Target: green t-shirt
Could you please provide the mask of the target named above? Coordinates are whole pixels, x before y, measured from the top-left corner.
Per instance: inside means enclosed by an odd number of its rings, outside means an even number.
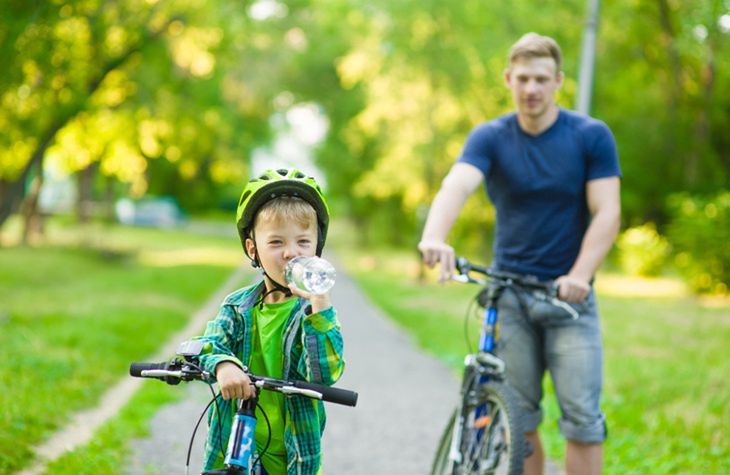
[[[297,302],[296,297],[282,302],[270,304],[265,304],[260,308],[256,306],[253,312],[253,346],[249,368],[253,374],[280,379],[283,377],[283,334],[287,320]],[[271,475],[286,475],[287,456],[284,438],[285,420],[285,408],[284,395],[278,392],[265,390],[259,393],[259,404],[267,416],[271,426],[271,440],[262,460],[265,469]],[[256,408],[257,423],[255,433],[256,447],[261,450],[265,447],[269,432],[265,419],[261,413],[261,408]]]

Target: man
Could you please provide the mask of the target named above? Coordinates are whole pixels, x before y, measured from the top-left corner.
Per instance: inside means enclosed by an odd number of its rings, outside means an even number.
[[[549,371],[563,412],[559,423],[562,435],[567,439],[565,468],[568,475],[601,474],[603,457],[602,444],[606,436],[605,421],[599,406],[602,378],[602,351],[600,329],[592,286],[593,277],[613,243],[620,224],[620,172],[614,138],[605,123],[558,107],[554,98],[563,81],[560,48],[553,39],[530,32],[512,46],[504,78],[517,111],[475,127],[468,136],[461,155],[443,181],[431,207],[419,247],[426,265],[441,264],[441,280],[449,279],[454,269],[454,249],[446,243],[446,237],[465,201],[483,181],[496,211],[496,224],[493,267],[556,282],[559,287],[559,298],[568,302],[581,314],[577,321],[539,307],[528,293],[518,290],[506,291],[500,301],[501,338],[498,353],[506,362],[506,378],[519,395],[526,435],[534,450],[525,461],[524,474],[543,474],[544,455],[537,429],[541,421],[542,376]]]

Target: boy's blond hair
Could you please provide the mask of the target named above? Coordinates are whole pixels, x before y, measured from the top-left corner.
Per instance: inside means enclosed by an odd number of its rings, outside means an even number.
[[[562,56],[560,48],[556,41],[550,37],[531,32],[522,36],[511,48],[509,52],[509,65],[510,67],[517,61],[521,59],[540,58],[544,57],[553,58],[556,65],[556,74],[561,70],[561,62]]]
[[[273,223],[278,225],[291,221],[295,222],[304,229],[308,229],[311,227],[316,227],[317,219],[316,211],[311,205],[301,198],[289,196],[280,196],[265,203],[258,211],[254,220],[254,228],[260,223],[264,221]]]

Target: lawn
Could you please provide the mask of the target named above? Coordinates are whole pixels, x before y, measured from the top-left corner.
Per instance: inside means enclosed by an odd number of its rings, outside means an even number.
[[[597,283],[605,346],[605,387],[603,405],[609,423],[609,436],[605,448],[605,474],[730,474],[730,362],[726,347],[730,339],[730,302],[726,299],[701,299],[688,295],[681,284],[671,279],[640,279],[605,273],[598,276]],[[433,272],[419,280],[421,270],[415,253],[382,250],[363,252],[340,246],[338,256],[373,301],[414,337],[422,347],[448,363],[457,371],[468,344],[474,346],[478,332],[479,317],[472,312],[465,320],[470,299],[478,292],[476,287],[457,284],[437,285]],[[541,430],[550,457],[559,461],[563,458],[563,445],[556,426],[559,413],[548,379],[545,420]]]
[[[129,362],[149,357],[176,331],[184,327],[189,318],[218,287],[241,261],[240,246],[235,237],[193,234],[178,230],[160,230],[96,224],[80,228],[56,220],[49,223],[46,242],[32,247],[12,246],[13,226],[4,235],[6,247],[0,248],[0,342],[4,363],[0,369],[3,390],[0,398],[0,473],[9,473],[29,464],[33,456],[31,448],[68,421],[73,412],[95,405],[104,391],[126,375]],[[168,399],[158,393],[147,396],[147,400]]]

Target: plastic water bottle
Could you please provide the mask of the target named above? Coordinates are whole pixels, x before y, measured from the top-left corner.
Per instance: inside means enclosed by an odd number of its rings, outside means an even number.
[[[320,295],[324,294],[331,289],[335,282],[336,273],[334,268],[327,260],[314,256],[298,256],[288,261],[285,271],[285,277],[288,283],[292,283],[298,288],[314,295]]]

